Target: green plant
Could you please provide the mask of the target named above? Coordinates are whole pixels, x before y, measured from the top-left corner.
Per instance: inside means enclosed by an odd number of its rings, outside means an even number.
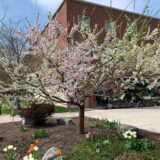
[[[150,149],[155,149],[155,142],[153,140],[143,139],[142,140],[138,139],[130,139],[132,140],[127,140],[124,145],[124,149],[127,150],[143,151],[146,151]]]
[[[35,130],[33,136],[35,138],[41,138],[39,139],[44,138],[50,136],[51,132],[49,131],[43,130],[45,129],[41,129],[39,130]]]
[[[89,121],[87,122],[91,122],[98,121],[98,118],[93,118],[89,117],[87,120]]]
[[[103,145],[110,145],[111,143],[109,139],[103,141]]]
[[[101,143],[97,142],[95,145],[95,151],[96,153],[100,153],[101,151]]]
[[[15,152],[17,148],[12,145],[9,145],[9,146],[3,149],[4,150],[2,151],[6,153],[5,160],[15,160],[16,158],[16,153]]]
[[[15,160],[16,156],[15,158],[15,153],[11,152],[13,153],[6,154],[8,155],[5,157],[5,160]]]
[[[114,121],[102,120],[101,123],[99,123],[97,122],[90,125],[91,128],[99,128],[112,129],[116,128],[120,123],[116,121]]]
[[[23,132],[27,131],[27,128],[23,125],[22,124],[19,128],[19,130]]]

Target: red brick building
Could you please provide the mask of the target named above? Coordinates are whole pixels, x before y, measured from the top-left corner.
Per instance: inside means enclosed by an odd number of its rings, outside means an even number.
[[[98,25],[98,29],[104,29],[99,39],[100,42],[102,42],[105,35],[105,32],[109,29],[111,29],[111,23],[115,21],[118,22],[115,24],[119,24],[122,23],[122,29],[120,34],[123,34],[127,21],[125,17],[127,15],[132,21],[136,18],[140,17],[140,14],[135,13],[118,9],[109,7],[102,5],[89,2],[82,0],[63,0],[63,1],[53,16],[53,18],[57,17],[60,22],[66,29],[69,23],[71,27],[73,23],[77,23],[80,25],[82,21],[83,21],[89,25],[87,26],[92,29],[95,25],[96,24]],[[160,23],[160,19],[159,18],[143,16],[140,19],[138,25],[139,23],[138,29],[141,25],[144,20],[146,17],[149,24],[149,25],[152,29],[156,28]],[[60,33],[58,37],[56,38],[58,38],[60,42],[60,46],[63,46],[63,42],[66,41],[61,33]],[[74,38],[78,41],[79,37],[77,34]],[[45,29],[47,28],[47,24],[45,28],[41,34],[45,34]],[[85,11],[85,17],[82,16]]]
[[[102,42],[105,36],[105,32],[110,29],[112,28],[112,23],[116,21],[116,24],[122,24],[122,29],[120,34],[119,32],[119,36],[123,35],[127,22],[126,16],[130,18],[131,21],[140,17],[142,15],[135,13],[118,9],[109,7],[102,5],[89,2],[81,0],[63,0],[63,1],[53,16],[53,18],[57,17],[61,24],[62,24],[66,29],[69,23],[71,27],[72,26],[74,22],[75,23],[79,24],[80,27],[82,21],[86,23],[91,29],[94,28],[95,24],[99,25],[98,26],[98,29],[103,29],[103,31],[100,37],[99,38],[99,42]],[[142,16],[139,21],[138,26],[139,29],[145,18],[148,22],[148,24],[151,28],[152,29],[156,28],[160,23],[160,19],[158,18],[151,17],[147,16]],[[60,43],[60,47],[63,47],[63,44],[66,40],[62,34],[63,33],[59,33],[57,37]],[[91,97],[90,100],[87,100],[86,103],[87,106],[94,106],[96,105],[96,101],[95,97]],[[78,34],[74,36],[75,40],[79,40],[79,36]],[[45,28],[42,32],[42,35],[45,34],[45,29],[47,29],[47,24]],[[81,15],[85,14],[85,17]]]

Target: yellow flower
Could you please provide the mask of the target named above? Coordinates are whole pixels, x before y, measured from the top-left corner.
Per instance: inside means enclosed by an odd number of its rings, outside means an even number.
[[[4,148],[3,151],[6,152],[7,152],[7,148]]]

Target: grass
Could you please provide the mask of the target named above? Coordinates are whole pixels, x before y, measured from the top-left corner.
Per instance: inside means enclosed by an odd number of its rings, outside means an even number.
[[[4,115],[11,115],[12,114],[12,110],[11,109],[3,108],[2,107],[1,113],[2,115],[6,114]],[[19,113],[18,112],[14,112],[14,115],[18,115]]]
[[[3,104],[2,102],[2,105],[9,106],[9,108],[5,107],[2,107],[1,114],[3,115],[4,114],[11,115],[12,113],[11,106],[8,102],[4,102]],[[69,112],[69,109],[64,107],[59,106],[55,106],[55,113],[58,113]],[[77,108],[73,108],[72,107],[71,112],[77,112],[80,110]],[[21,107],[25,106],[26,102],[21,102],[24,104],[20,106],[23,106]],[[18,115],[18,112],[15,112],[15,115]]]
[[[55,106],[55,113],[58,113],[69,112],[69,109],[64,107],[59,106]],[[80,110],[77,108],[73,108],[72,107],[71,112],[78,112]]]

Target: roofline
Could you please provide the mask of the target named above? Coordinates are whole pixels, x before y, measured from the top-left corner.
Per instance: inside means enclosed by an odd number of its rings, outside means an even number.
[[[75,1],[84,3],[89,4],[91,4],[97,6],[105,8],[104,7],[110,8],[115,10],[122,11],[126,13],[126,12],[129,13],[139,15],[141,15],[143,14],[137,13],[134,12],[121,9],[109,6],[96,3],[87,1],[85,0],[75,0]],[[155,19],[160,20],[160,18],[158,18],[153,16],[142,15],[149,18],[151,18]]]
[[[62,6],[65,1],[66,0],[63,0],[60,4],[56,11],[54,13],[52,17],[53,18]],[[42,34],[45,30],[48,25],[48,22],[43,29],[41,33]]]
[[[129,13],[137,15],[142,15],[142,14],[137,13],[125,10],[113,7],[110,7],[105,5],[99,4],[92,2],[91,2],[84,0],[85,1],[81,0],[75,0],[75,1],[84,3],[89,4],[91,4],[97,6],[105,8],[103,7],[105,7],[120,11],[125,13]],[[54,17],[59,10],[62,6],[63,4],[66,0],[63,0],[57,9],[54,13],[52,17]],[[155,17],[151,16],[143,15],[144,16],[150,18],[157,19],[155,20],[160,20],[160,18]],[[47,23],[41,33],[42,34],[45,30],[45,29],[48,25],[48,23]]]

